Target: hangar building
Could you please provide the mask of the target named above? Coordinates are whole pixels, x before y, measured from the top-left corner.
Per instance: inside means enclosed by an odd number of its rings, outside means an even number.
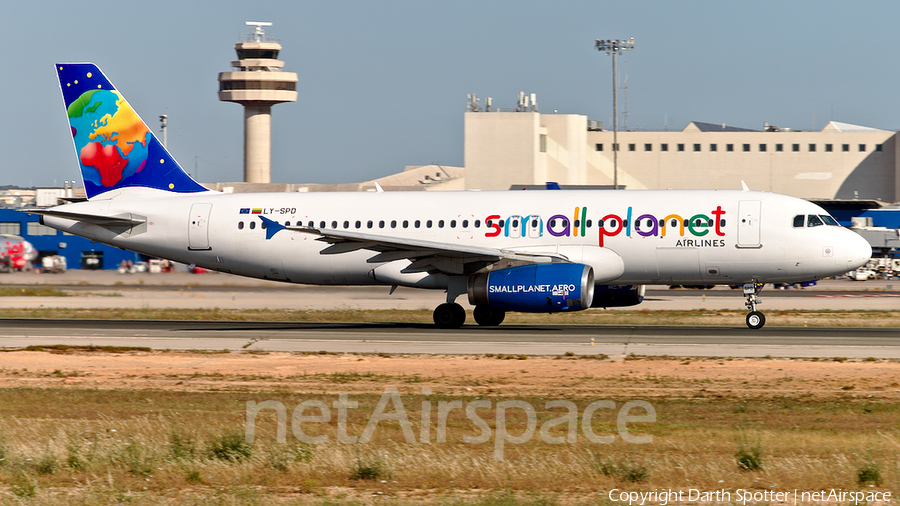
[[[820,131],[799,131],[766,125],[762,131],[694,121],[680,131],[618,131],[618,179],[620,186],[630,189],[739,189],[742,179],[753,190],[772,191],[812,200],[854,199],[893,202],[900,200],[900,173],[897,132],[876,129],[831,121]],[[502,190],[514,185],[539,185],[551,180],[563,185],[611,186],[613,182],[613,133],[581,114],[542,114],[538,112],[487,112],[471,111],[465,113],[465,189]]]

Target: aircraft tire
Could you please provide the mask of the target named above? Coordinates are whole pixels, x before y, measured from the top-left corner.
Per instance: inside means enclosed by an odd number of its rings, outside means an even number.
[[[466,317],[465,311],[459,304],[453,303],[445,303],[440,305],[434,310],[433,317],[433,321],[438,328],[449,329],[460,328],[465,321]]]
[[[760,329],[764,326],[766,321],[765,317],[763,313],[758,311],[751,311],[746,318],[746,323],[749,328],[755,330]]]
[[[505,317],[505,311],[485,305],[479,305],[474,308],[473,314],[475,321],[482,326],[497,326],[501,324]]]

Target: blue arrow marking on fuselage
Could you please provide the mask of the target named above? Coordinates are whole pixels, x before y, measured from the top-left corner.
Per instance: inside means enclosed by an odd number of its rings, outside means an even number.
[[[270,239],[278,232],[286,228],[285,226],[278,223],[272,220],[262,216],[258,216],[263,222],[266,226],[266,240]]]

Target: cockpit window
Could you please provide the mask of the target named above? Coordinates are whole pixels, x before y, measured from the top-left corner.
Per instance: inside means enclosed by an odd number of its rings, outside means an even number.
[[[796,228],[800,228],[804,227],[805,219],[806,219],[805,215],[798,215],[794,217],[793,222],[793,227]]]
[[[824,225],[823,221],[816,215],[808,215],[807,220],[807,226],[809,227],[813,227],[820,226]]]
[[[819,216],[826,225],[831,226],[840,226],[838,222],[832,217],[829,215],[819,215]]]

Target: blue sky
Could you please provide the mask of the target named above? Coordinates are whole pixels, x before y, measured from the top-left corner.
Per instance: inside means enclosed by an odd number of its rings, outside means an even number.
[[[0,185],[50,185],[79,177],[53,67],[56,61],[94,61],[156,131],[158,114],[169,114],[168,147],[185,168],[203,181],[239,181],[242,177],[242,107],[217,101],[217,73],[230,70],[234,45],[247,20],[274,21],[270,31],[284,46],[281,55],[287,70],[299,73],[298,102],[273,107],[273,182],[349,182],[389,175],[407,166],[430,163],[463,166],[463,117],[468,93],[492,97],[496,107],[514,107],[518,92],[536,93],[541,112],[579,113],[611,124],[611,58],[593,49],[594,38],[635,38],[637,48],[619,59],[620,80],[628,75],[629,128],[641,130],[682,129],[691,119],[761,129],[763,122],[800,129],[821,129],[830,119],[890,130],[900,130],[900,106],[897,96],[900,2],[778,1],[732,2],[712,1],[630,2],[418,1],[347,2],[335,1],[200,2],[163,0],[152,2],[1,2],[0,13],[5,21],[3,80],[4,121],[0,122]]]

